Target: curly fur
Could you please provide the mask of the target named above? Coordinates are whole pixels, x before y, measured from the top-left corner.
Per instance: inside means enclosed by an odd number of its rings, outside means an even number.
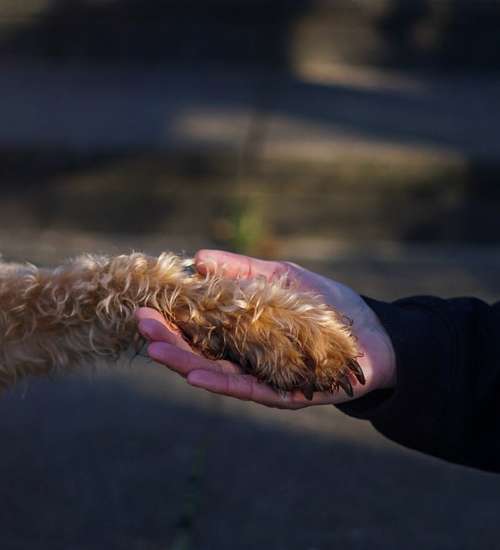
[[[192,262],[166,252],[156,259],[139,253],[114,257],[81,256],[53,270],[39,269],[32,265],[0,264],[0,387],[7,387],[26,375],[44,375],[71,369],[80,364],[94,362],[97,357],[115,360],[138,338],[134,312],[141,305],[155,308],[180,328],[192,346],[208,357],[232,359],[261,380],[280,390],[302,389],[309,398],[314,390],[336,391],[341,387],[350,394],[350,377],[353,373],[363,384],[363,374],[356,360],[359,355],[350,327],[342,316],[313,293],[303,292],[284,279],[269,282],[262,278],[248,280],[224,278],[219,274],[203,276],[188,269]]]

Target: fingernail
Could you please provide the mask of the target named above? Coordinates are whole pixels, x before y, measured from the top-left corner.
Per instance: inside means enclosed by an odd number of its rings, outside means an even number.
[[[139,321],[138,328],[139,331],[146,339],[153,340],[150,323],[146,320]]]
[[[152,342],[148,347],[148,354],[150,357],[159,361],[163,361],[167,360],[170,353],[173,347],[169,344],[162,342]]]
[[[198,256],[195,261],[195,264],[198,271],[205,272],[213,271],[217,269],[217,259],[208,253]]]

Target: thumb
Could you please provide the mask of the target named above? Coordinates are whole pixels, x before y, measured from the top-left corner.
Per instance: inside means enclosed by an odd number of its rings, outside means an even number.
[[[257,276],[263,276],[268,280],[272,280],[288,274],[292,275],[296,269],[293,265],[283,262],[269,261],[258,259],[243,255],[219,250],[204,249],[197,252],[195,256],[195,264],[197,269],[201,274],[214,273],[215,271],[222,272],[226,277],[233,278],[251,278]]]

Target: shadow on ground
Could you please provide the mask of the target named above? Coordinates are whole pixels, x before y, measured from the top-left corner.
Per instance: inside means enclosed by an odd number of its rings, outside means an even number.
[[[497,242],[498,236],[496,165],[478,180],[484,165],[475,160],[495,142],[484,137],[495,125],[480,92],[458,94],[438,86],[421,95],[363,90],[353,86],[307,84],[294,77],[284,45],[290,23],[308,3],[279,3],[276,14],[261,36],[253,32],[250,1],[242,18],[232,13],[225,19],[203,7],[209,24],[203,29],[214,40],[203,57],[206,38],[188,7],[181,9],[180,44],[168,31],[173,22],[159,17],[160,2],[52,2],[52,13],[9,28],[1,46],[3,54],[42,53],[50,63],[25,74],[23,64],[3,76],[3,120],[8,144],[1,156],[1,247],[9,259],[54,263],[81,251],[126,252],[133,247],[153,253],[173,247],[173,238],[192,236],[196,244],[235,244],[213,228],[221,209],[231,211],[237,198],[259,195],[270,182],[276,187],[265,198],[279,235],[297,252],[300,236],[291,229],[335,231],[343,227],[350,237],[369,236],[409,240]],[[243,403],[216,399],[190,389],[158,366],[136,364],[115,374],[33,383],[24,396],[22,387],[0,400],[1,471],[0,542],[1,549],[86,550],[242,549],[323,550],[340,545],[347,550],[494,548],[498,539],[499,480],[494,476],[457,467],[402,450],[379,436],[366,424],[348,419],[329,406],[296,413],[271,411]],[[165,159],[156,149],[177,138],[169,116],[180,108],[254,109],[260,93],[248,76],[225,95],[222,80],[200,77],[196,69],[175,88],[169,77],[115,67],[134,54],[136,65],[145,55],[158,66],[175,58],[183,67],[195,58],[216,63],[222,52],[249,67],[264,53],[270,61],[259,84],[276,68],[284,74],[285,94],[269,85],[275,107],[268,112],[267,97],[255,107],[266,115],[285,116],[363,134],[377,140],[448,149],[464,158],[466,169],[459,184],[449,172],[430,183],[425,177],[401,197],[394,185],[405,180],[406,168],[369,192],[372,164],[343,179],[328,165],[323,174],[287,165],[276,179],[264,172],[231,195],[240,152],[231,147],[225,158],[189,156]],[[385,299],[418,291],[442,294],[468,292],[490,298],[498,297],[499,266],[493,249],[448,251],[399,248],[388,256],[365,244],[341,258],[329,243],[330,233],[322,235],[328,245],[315,252],[306,244],[310,267],[353,285],[358,291]],[[403,58],[419,54],[407,40],[421,24],[421,12],[405,12],[400,2],[379,29],[400,44]],[[103,142],[124,137],[144,138],[143,149],[103,151]],[[73,140],[86,154],[48,146],[49,129],[55,141]],[[221,31],[237,20],[246,24],[228,38],[241,48],[229,49]],[[87,72],[82,63],[98,57],[104,64]],[[35,141],[32,148],[12,147],[27,136]],[[103,79],[120,96],[102,94]],[[390,56],[377,60],[392,67],[402,62]],[[89,153],[90,136],[97,136],[96,155]],[[124,5],[131,9],[129,18],[116,19]],[[151,8],[146,22],[139,17],[147,6]],[[67,118],[53,118],[65,106]],[[345,226],[331,224],[344,216]],[[496,83],[483,82],[491,93]],[[385,222],[388,233],[376,233]]]
[[[330,407],[294,413],[265,410],[245,403],[232,404],[186,388],[176,377],[153,365],[141,364],[93,380],[77,378],[32,384],[24,397],[19,390],[0,401],[0,432],[4,445],[0,458],[2,485],[0,546],[4,549],[158,549],[162,548],[245,549],[268,548],[288,550],[327,549],[340,544],[347,549],[443,549],[488,548],[496,545],[500,479],[407,452],[389,443],[363,423],[347,419]]]
[[[467,2],[459,0],[436,2],[429,0],[378,2],[373,5],[342,0],[328,3],[311,0],[279,0],[271,4],[261,0],[247,0],[239,2],[237,7],[229,0],[211,0],[201,3],[195,1],[119,0],[100,2],[89,0],[27,0],[23,4],[9,3],[0,9],[0,55],[17,53],[41,55],[55,59],[97,59],[101,62],[130,60],[152,64],[163,62],[189,64],[201,61],[216,64],[238,63],[248,67],[257,65],[285,69],[289,68],[294,26],[304,18],[319,23],[326,22],[332,31],[326,43],[318,32],[314,44],[320,55],[332,47],[339,49],[345,61],[404,67],[467,68],[487,68],[497,65],[499,6],[495,1]],[[374,30],[380,35],[380,43],[369,40]]]
[[[251,195],[265,187],[273,222],[288,239],[286,220],[295,219],[298,211],[311,213],[296,223],[307,230],[357,238],[371,234],[374,238],[412,241],[497,242],[500,229],[496,206],[498,199],[499,118],[494,107],[499,91],[495,24],[500,18],[497,4],[489,2],[470,4],[451,0],[439,7],[430,2],[391,2],[381,11],[349,7],[349,2],[323,11],[315,1],[274,2],[272,9],[263,1],[245,1],[236,9],[223,0],[200,3],[66,0],[34,3],[45,7],[35,12],[16,7],[9,16],[0,11],[0,55],[7,62],[0,78],[3,100],[0,104],[1,186],[11,218],[56,228],[62,212],[71,225],[104,232],[107,225],[124,232],[172,231],[166,220],[185,220],[179,231],[189,232],[189,224],[201,223],[199,230],[218,240],[209,220],[219,201],[228,212],[242,199],[252,209]],[[408,71],[397,86],[379,70],[374,85],[364,86],[352,80],[313,81],[299,74],[294,56],[306,46],[292,43],[297,23],[304,20],[324,18],[336,30],[328,33],[334,42],[367,23],[386,46],[369,60],[372,67],[417,67],[425,73]],[[307,150],[323,150],[330,161],[319,177],[314,167],[296,168],[293,139]],[[285,160],[276,171],[273,162],[260,158],[269,150],[289,147]],[[212,187],[217,179],[224,184],[226,196],[240,183],[239,198],[216,196]],[[288,199],[295,177],[310,187],[294,201]],[[171,164],[159,158],[166,173],[161,181],[151,156],[177,157]],[[442,171],[427,158],[418,160],[422,150],[430,157],[452,158]],[[28,211],[19,211],[10,198],[25,195]],[[208,208],[190,213],[186,196]],[[242,172],[255,176],[264,186],[241,179]],[[407,166],[416,155],[416,176]],[[187,147],[195,154],[180,156],[181,147]],[[438,75],[428,79],[425,72],[438,68]],[[410,155],[395,162],[402,150]],[[381,163],[377,147],[385,147]],[[85,173],[98,182],[84,181]],[[359,42],[350,35],[353,48]],[[9,213],[0,213],[10,223]]]

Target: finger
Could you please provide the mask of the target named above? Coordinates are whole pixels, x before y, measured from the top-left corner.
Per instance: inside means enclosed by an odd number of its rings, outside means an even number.
[[[335,395],[317,392],[312,400],[307,400],[300,391],[279,393],[265,383],[261,383],[254,377],[250,375],[224,373],[202,370],[194,370],[189,373],[187,380],[190,385],[207,390],[211,392],[236,398],[242,400],[252,401],[266,406],[283,409],[298,409],[313,405],[330,404],[339,402]]]
[[[150,319],[146,319],[139,322],[138,327],[140,333],[149,341],[164,342],[174,345],[184,350],[193,352],[193,351],[190,345],[185,339],[179,330],[172,330],[168,328],[163,324],[155,320]]]
[[[333,404],[339,404],[352,399],[342,393],[337,392],[333,393],[327,392],[314,392],[312,399],[308,400],[300,390],[290,392],[290,400],[297,408],[301,408],[309,406]]]
[[[192,351],[191,347],[184,337],[179,328],[169,321],[158,311],[152,308],[139,308],[135,314],[138,321],[138,329],[145,338],[152,341],[164,341],[186,350]]]
[[[176,332],[180,334],[180,331],[177,326],[176,326],[168,320],[157,310],[152,308],[146,307],[141,307],[136,310],[135,315],[136,319],[139,323],[144,320],[150,320],[155,321],[159,323],[172,332]]]
[[[193,370],[202,369],[215,372],[237,373],[241,372],[238,366],[228,361],[214,361],[180,348],[165,342],[153,342],[148,347],[148,354],[154,360],[166,366],[185,377]]]
[[[161,323],[165,323],[165,318],[160,312],[155,309],[147,307],[139,307],[135,312],[135,318],[139,321],[146,319],[152,319],[157,321]]]
[[[282,262],[268,261],[254,258],[247,256],[224,251],[204,249],[197,252],[195,256],[195,264],[198,271],[202,274],[213,273],[216,271],[220,271],[226,276],[230,278],[251,278],[259,275],[264,277],[268,280],[272,280],[280,277],[284,275],[292,274],[295,269],[293,265]]]
[[[280,406],[284,404],[284,399],[279,394],[266,384],[258,382],[256,378],[250,375],[210,371],[203,369],[191,371],[187,378],[188,383],[193,386],[205,389],[211,392],[236,398],[242,400],[250,400],[264,405],[273,406]]]

